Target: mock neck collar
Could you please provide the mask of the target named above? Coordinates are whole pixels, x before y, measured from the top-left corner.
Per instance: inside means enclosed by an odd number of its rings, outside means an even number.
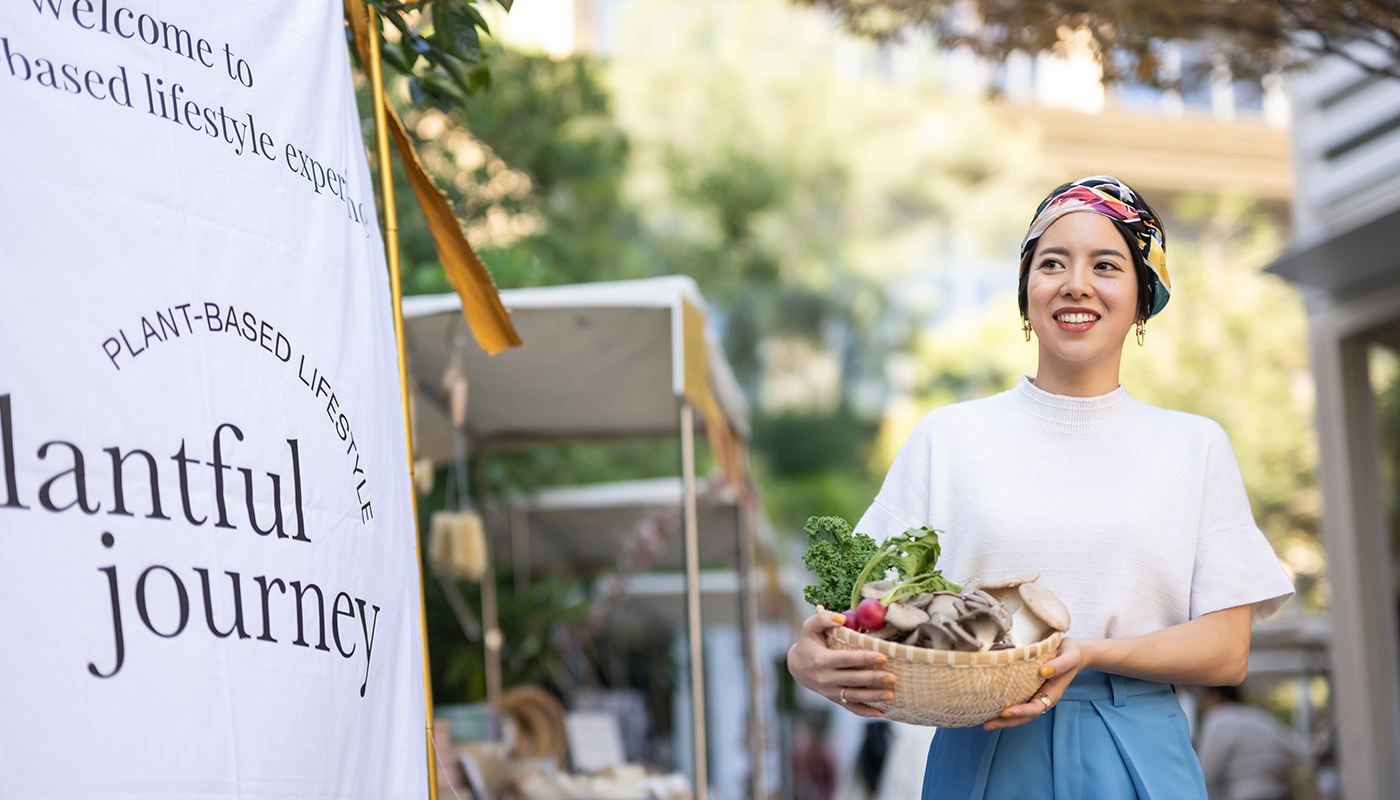
[[[1014,405],[1036,425],[1047,430],[1069,434],[1087,434],[1115,427],[1127,419],[1133,412],[1137,404],[1121,384],[1108,394],[1092,397],[1074,397],[1049,393],[1037,387],[1028,376],[1023,376],[1009,394]]]

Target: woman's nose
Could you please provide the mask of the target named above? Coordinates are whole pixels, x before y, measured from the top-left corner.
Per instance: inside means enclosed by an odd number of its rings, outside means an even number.
[[[1064,290],[1067,295],[1074,297],[1083,297],[1090,296],[1093,292],[1093,286],[1091,278],[1091,271],[1087,268],[1080,266],[1072,266],[1066,273],[1066,279]]]

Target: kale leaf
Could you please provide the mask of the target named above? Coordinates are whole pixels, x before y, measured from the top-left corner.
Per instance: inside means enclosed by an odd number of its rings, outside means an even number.
[[[804,564],[818,576],[818,583],[805,588],[804,597],[810,604],[822,606],[832,611],[841,612],[853,607],[847,603],[856,589],[856,578],[879,550],[875,541],[865,534],[854,534],[849,523],[837,516],[810,517],[804,528],[808,539],[808,546],[803,558]]]

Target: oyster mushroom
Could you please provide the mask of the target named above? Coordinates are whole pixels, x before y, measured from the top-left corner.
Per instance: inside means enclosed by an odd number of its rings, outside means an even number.
[[[889,640],[895,639],[904,633],[904,632],[890,625],[886,625],[878,630],[868,634],[869,635],[880,639]]]
[[[964,651],[974,651],[979,649],[979,641],[960,624],[954,622],[945,624],[939,627],[953,639],[953,649]]]
[[[1035,571],[1020,571],[1001,574],[983,582],[980,588],[982,592],[992,597],[1007,607],[1007,613],[1014,614],[1023,604],[1018,591],[1020,586],[1033,583],[1040,577],[1040,573]]]
[[[885,618],[885,624],[901,631],[912,631],[922,624],[929,621],[930,617],[925,611],[901,602],[894,602],[887,607]]]
[[[985,608],[973,611],[960,620],[959,624],[977,641],[977,649],[983,651],[990,650],[996,642],[1006,631],[1007,627],[1003,623],[1003,619],[990,608]]]
[[[936,592],[925,608],[930,617],[940,616],[949,620],[955,619],[961,615],[956,606],[959,595],[949,592]]]
[[[933,594],[927,592],[914,595],[901,602],[919,609],[927,610],[927,606],[933,598]]]
[[[947,633],[942,625],[930,622],[920,625],[916,632],[918,639],[924,646],[932,649],[945,650],[954,649],[954,641],[951,634]]]
[[[979,587],[982,591],[991,593],[997,590],[1015,588],[1021,585],[1037,581],[1040,576],[1039,572],[1031,570],[1002,573],[990,578],[982,579]]]
[[[1067,631],[1070,624],[1070,614],[1062,602],[1047,588],[1038,584],[1028,583],[1018,586],[1022,606],[1014,612],[1009,638],[1016,647],[1025,647],[1042,640],[1053,631]]]
[[[862,598],[869,599],[879,599],[893,588],[893,583],[888,580],[867,582],[862,588],[861,593]]]

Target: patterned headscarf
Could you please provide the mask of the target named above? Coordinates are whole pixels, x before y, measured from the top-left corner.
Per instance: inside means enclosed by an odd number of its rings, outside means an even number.
[[[1149,206],[1127,185],[1110,176],[1093,176],[1059,186],[1039,206],[1021,247],[1022,261],[1033,251],[1039,239],[1053,223],[1069,213],[1091,211],[1124,223],[1134,233],[1138,247],[1153,276],[1151,317],[1163,310],[1170,297],[1170,279],[1165,262],[1165,235],[1159,219]]]

